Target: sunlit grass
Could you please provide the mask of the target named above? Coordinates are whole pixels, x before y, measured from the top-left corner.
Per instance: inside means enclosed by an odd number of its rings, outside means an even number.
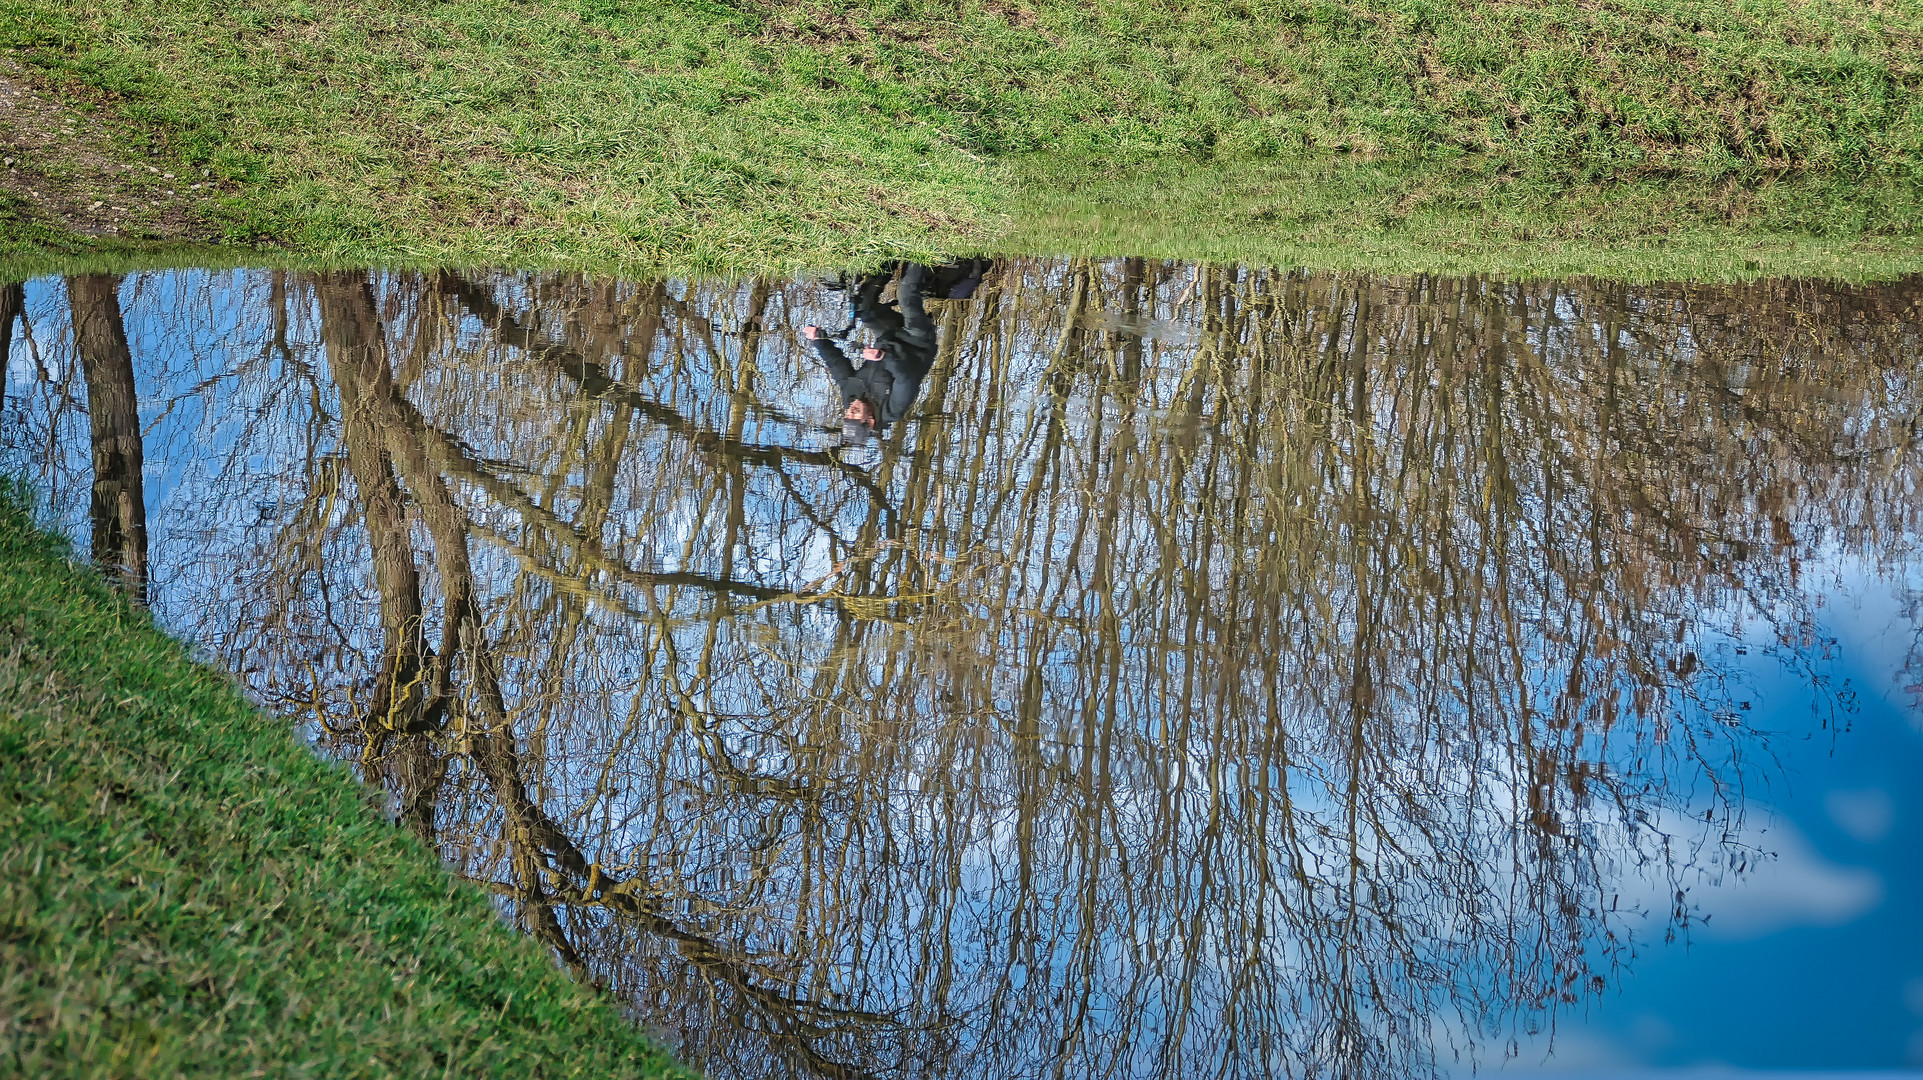
[[[1770,276],[1812,277],[1851,281],[1886,280],[1923,270],[1923,202],[1916,187],[1886,178],[1845,181],[1804,176],[1749,184],[1663,179],[1588,185],[1547,185],[1466,168],[1399,168],[1363,162],[1329,163],[1317,168],[1271,165],[1114,170],[1043,160],[1024,164],[1029,178],[1014,187],[1012,226],[997,239],[1001,249],[1045,254],[1138,255],[1262,265],[1322,267],[1396,273],[1492,274],[1515,278],[1587,275],[1624,280],[1746,280]]]
[[[302,260],[347,263],[610,267],[632,272],[715,273],[802,269],[1044,241],[1107,250],[1125,234],[1087,226],[1091,194],[1046,186],[1087,162],[1104,173],[1222,168],[1333,176],[1321,191],[1289,187],[1298,206],[1269,195],[1263,218],[1178,197],[1125,235],[1158,252],[1239,260],[1332,258],[1356,246],[1344,204],[1358,192],[1350,161],[1448,189],[1464,174],[1517,185],[1528,197],[1427,204],[1364,230],[1386,265],[1415,269],[1508,265],[1519,270],[1776,266],[1880,275],[1905,257],[1884,224],[1831,222],[1840,184],[1906,184],[1923,163],[1923,10],[1859,2],[1768,3],[1408,0],[1108,0],[1099,6],[1014,0],[680,0],[474,0],[410,3],[333,0],[0,0],[0,46],[127,121],[130,147],[218,174],[225,188],[206,208],[229,243],[265,242]],[[1682,211],[1662,234],[1591,228],[1624,205]],[[1732,219],[1714,205],[1730,188],[1771,189],[1787,182],[1798,194]],[[1644,250],[1664,244],[1681,251],[1667,265]]]
[[[502,1075],[667,1077],[681,1074],[602,998],[570,982],[538,947],[499,922],[478,889],[457,884],[426,848],[380,817],[366,789],[298,743],[285,724],[251,710],[228,681],[199,664],[29,522],[19,489],[0,484],[0,828],[7,836],[0,862],[0,1072],[34,1077],[229,1075],[399,1076]]]

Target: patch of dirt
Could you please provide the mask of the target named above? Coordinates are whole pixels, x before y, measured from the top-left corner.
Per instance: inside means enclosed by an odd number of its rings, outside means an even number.
[[[207,240],[217,236],[203,208],[221,190],[211,175],[189,174],[172,162],[142,160],[140,152],[117,144],[115,134],[126,128],[107,108],[82,109],[62,101],[62,96],[12,60],[0,55],[0,190],[29,206],[28,217],[84,235],[138,239]]]

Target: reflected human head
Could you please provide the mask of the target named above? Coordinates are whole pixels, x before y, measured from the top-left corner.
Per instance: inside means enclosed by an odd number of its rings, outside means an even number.
[[[849,445],[860,445],[874,434],[879,424],[879,413],[873,403],[862,397],[856,397],[847,404],[842,417],[842,442]]]
[[[862,349],[861,354],[864,361],[874,362],[882,360],[884,356],[883,350],[874,346],[867,346]]]

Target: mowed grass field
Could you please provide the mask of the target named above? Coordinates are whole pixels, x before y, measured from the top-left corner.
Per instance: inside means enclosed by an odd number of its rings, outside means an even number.
[[[22,490],[0,481],[0,833],[0,1075],[43,1078],[225,1076],[402,1077],[454,1076],[689,1077],[622,1017],[610,999],[572,982],[538,944],[502,923],[478,888],[457,882],[411,834],[387,821],[345,768],[323,763],[280,722],[254,711],[226,679],[197,663],[56,540],[35,529]]]
[[[823,266],[1018,244],[1030,250],[1134,246],[1145,219],[1167,250],[1285,254],[1358,247],[1470,269],[1532,246],[1645,253],[1676,246],[1728,264],[1849,258],[1888,270],[1916,257],[1919,216],[1911,190],[1923,172],[1923,5],[1872,0],[1098,0],[0,0],[0,49],[83,108],[110,115],[127,150],[209,182],[200,207],[216,237],[327,261],[587,266],[725,273]]]

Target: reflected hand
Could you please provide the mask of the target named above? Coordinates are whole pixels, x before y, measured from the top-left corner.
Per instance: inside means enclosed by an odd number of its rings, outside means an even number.
[[[822,335],[821,329],[817,325],[809,324],[802,327],[802,336],[806,339],[811,341],[819,339]]]

